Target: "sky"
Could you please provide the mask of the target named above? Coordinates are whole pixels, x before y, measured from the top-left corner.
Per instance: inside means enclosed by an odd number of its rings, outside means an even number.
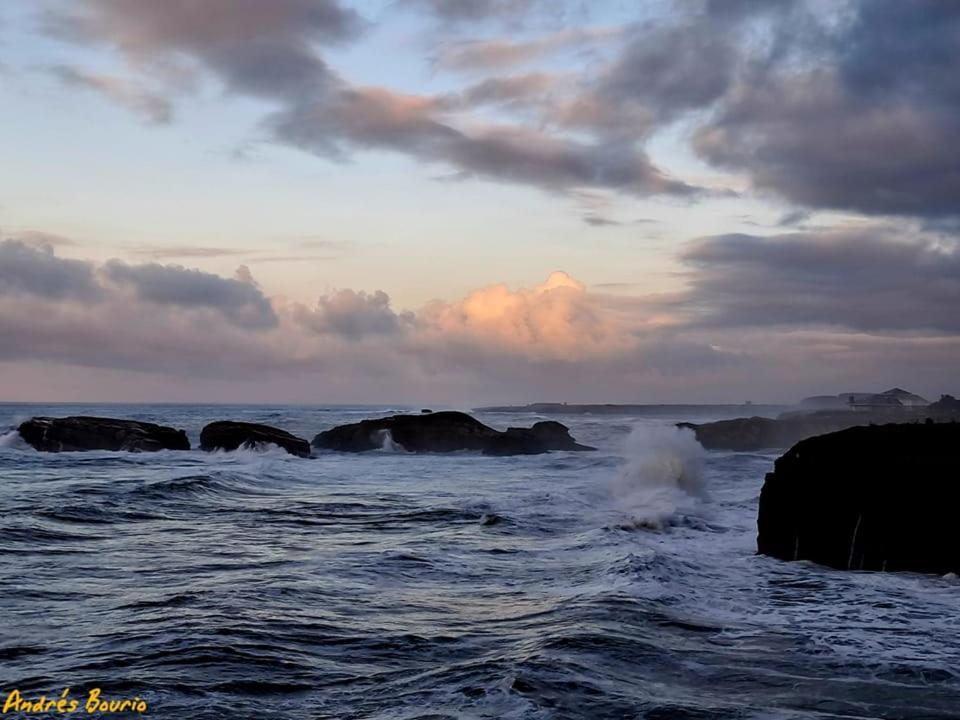
[[[960,2],[926,0],[4,0],[0,13],[0,401],[48,401],[481,404],[535,402],[793,402],[807,395],[906,387],[931,399],[959,390],[960,341]]]

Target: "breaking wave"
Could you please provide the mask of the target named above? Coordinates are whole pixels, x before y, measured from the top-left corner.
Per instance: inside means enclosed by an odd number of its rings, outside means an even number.
[[[17,429],[12,429],[2,433],[0,433],[0,448],[28,449],[30,447],[21,437]]]
[[[616,507],[628,517],[627,525],[640,528],[661,529],[673,523],[678,514],[693,514],[707,497],[703,476],[704,450],[690,430],[667,426],[654,427],[637,425],[625,440],[623,450],[627,463],[618,476],[614,477],[609,488]]]

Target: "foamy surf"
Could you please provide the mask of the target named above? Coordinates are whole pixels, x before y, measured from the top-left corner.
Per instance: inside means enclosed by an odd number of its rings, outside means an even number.
[[[609,490],[615,506],[629,519],[623,524],[630,527],[661,530],[673,523],[678,514],[695,513],[707,496],[703,475],[704,451],[691,430],[667,426],[653,427],[638,424],[623,443],[623,455],[627,460],[626,466],[611,480]]]

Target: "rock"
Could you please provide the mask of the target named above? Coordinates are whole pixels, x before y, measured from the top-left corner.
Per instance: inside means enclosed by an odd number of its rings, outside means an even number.
[[[19,435],[36,450],[48,452],[101,450],[143,452],[166,450],[190,450],[190,441],[184,431],[151,423],[131,420],[83,416],[73,416],[62,418],[36,417],[22,423],[19,427]]]
[[[774,472],[767,474],[760,496],[758,523],[758,552],[785,560],[808,560],[838,569],[924,572],[942,574],[960,571],[960,525],[955,521],[960,498],[960,423],[927,423],[857,427],[801,441],[776,461]]]
[[[790,442],[783,439],[783,432],[776,419],[759,417],[752,417],[712,422],[703,424],[679,423],[678,427],[692,429],[703,448],[743,451],[789,446]]]
[[[445,411],[418,415],[399,415],[340,426],[320,433],[313,440],[314,447],[336,451],[359,452],[382,448],[390,439],[409,452],[448,452],[462,450],[475,450],[491,455],[537,454],[555,450],[593,450],[594,448],[577,444],[563,425],[552,421],[538,422],[531,428],[510,428],[504,432],[493,429],[463,412]]]
[[[218,421],[206,425],[201,432],[200,446],[203,451],[211,451],[220,449],[231,451],[243,447],[254,447],[265,444],[275,444],[291,454],[302,457],[311,457],[310,445],[306,440],[295,436],[283,430],[260,424],[230,421]]]
[[[956,420],[960,420],[960,400],[951,395],[947,394],[942,396],[938,401],[930,404],[926,409],[928,414],[933,417],[940,416],[949,416]]]
[[[929,418],[939,422],[948,422],[960,419],[960,408],[956,408],[947,399],[925,407],[907,408],[882,411],[829,411],[784,413],[776,419],[761,417],[740,418],[700,424],[679,423],[678,426],[692,429],[700,443],[708,449],[742,451],[787,448],[804,439],[845,429],[850,427],[896,423],[923,422]]]

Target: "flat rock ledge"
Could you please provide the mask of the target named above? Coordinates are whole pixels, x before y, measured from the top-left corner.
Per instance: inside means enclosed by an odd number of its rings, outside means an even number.
[[[206,451],[224,450],[232,451],[242,447],[254,448],[265,445],[273,444],[296,456],[303,457],[310,457],[311,451],[309,443],[304,439],[297,437],[286,431],[265,425],[234,421],[217,421],[204,426],[200,436],[200,449]]]
[[[956,519],[960,498],[960,422],[857,427],[801,441],[776,461],[774,471],[767,475],[761,492],[758,519],[758,553],[785,560],[807,560],[841,570],[906,571],[943,574],[960,572],[960,524]]]
[[[72,416],[62,418],[36,417],[22,423],[18,429],[23,440],[37,450],[46,452],[87,451],[101,450],[114,451],[149,452],[164,450],[191,450],[190,441],[184,431],[151,423],[131,420],[84,416]]]
[[[392,447],[390,443],[398,445],[407,452],[450,452],[464,450],[479,451],[487,455],[507,455],[536,454],[554,451],[587,451],[595,448],[579,444],[571,437],[567,427],[556,421],[541,421],[528,428],[509,427],[506,431],[497,431],[463,412],[445,411],[414,415],[398,415],[338,426],[317,435],[313,441],[313,446],[321,449],[349,452],[361,452]]]

